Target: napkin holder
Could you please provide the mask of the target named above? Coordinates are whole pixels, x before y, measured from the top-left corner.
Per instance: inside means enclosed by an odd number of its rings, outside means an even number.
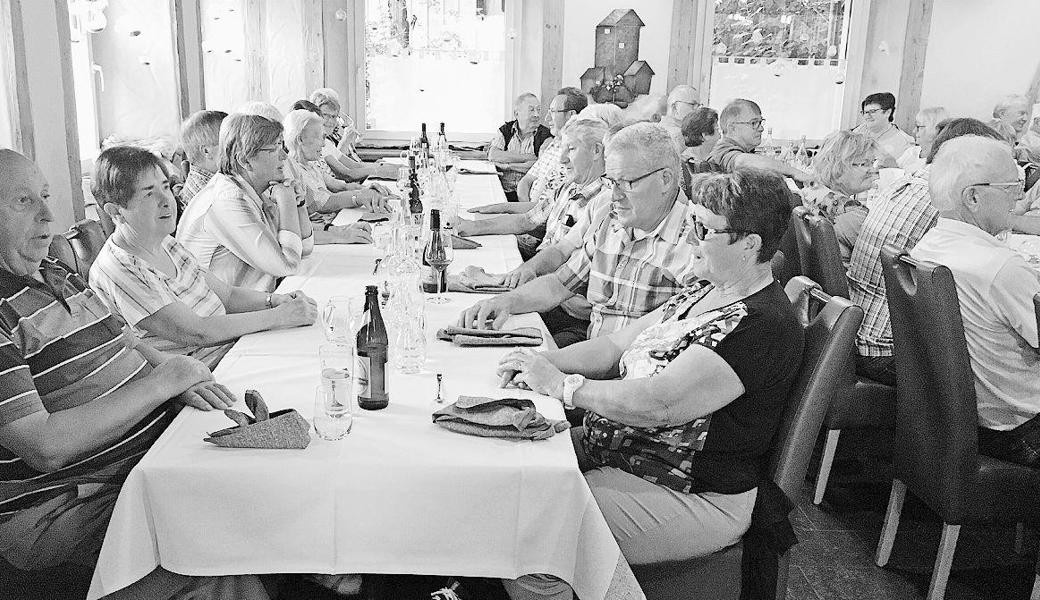
[[[310,440],[310,426],[295,409],[287,409],[270,413],[266,404],[258,392],[254,390],[248,390],[245,395],[245,402],[253,416],[231,409],[225,409],[224,414],[238,425],[213,432],[204,441],[228,448],[302,449],[308,447]]]

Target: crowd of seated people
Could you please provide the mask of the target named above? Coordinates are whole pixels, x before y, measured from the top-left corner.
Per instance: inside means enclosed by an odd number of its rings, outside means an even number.
[[[895,125],[896,98],[890,93],[869,94],[861,103],[862,125],[825,136],[810,165],[792,165],[759,152],[766,121],[756,101],[737,98],[716,111],[688,84],[661,95],[642,96],[625,108],[592,102],[576,87],[561,87],[542,114],[539,99],[529,92],[516,97],[511,118],[493,134],[485,157],[496,166],[508,201],[471,210],[494,216],[455,223],[459,235],[516,234],[524,263],[500,277],[510,291],[474,303],[457,317],[462,327],[501,328],[512,314],[539,312],[559,350],[509,352],[498,367],[507,380],[585,411],[572,437],[580,468],[630,564],[685,560],[730,546],[746,532],[761,482],[758,463],[766,453],[802,356],[802,327],[769,266],[790,221],[792,200],[833,223],[853,302],[866,312],[856,340],[856,372],[897,387],[891,326],[879,253],[888,243],[953,270],[978,397],[981,452],[1031,466],[1040,465],[1040,399],[1034,375],[1040,359],[1032,296],[1040,291],[1040,274],[1000,240],[1009,229],[1040,235],[1040,185],[1027,195],[1018,162],[1033,158],[1028,101],[1015,95],[999,102],[990,125],[931,106],[918,112],[912,137]],[[279,279],[296,273],[317,244],[372,243],[369,225],[336,226],[332,218],[345,207],[385,214],[398,200],[370,177],[396,178],[396,165],[364,163],[355,149],[361,134],[342,116],[338,93],[326,87],[297,102],[285,116],[267,102],[250,102],[231,113],[201,110],[183,122],[180,141],[189,166],[181,193],[174,193],[171,166],[147,150],[124,144],[108,148],[96,159],[92,194],[115,228],[89,271],[89,284],[47,254],[51,221],[46,184],[36,166],[19,154],[0,150],[0,349],[0,529],[0,556],[16,568],[32,570],[96,557],[122,479],[184,404],[203,410],[226,407],[235,400],[209,371],[242,334],[315,323],[316,303],[301,292],[274,294]],[[189,578],[158,569],[124,597],[266,597],[265,583],[254,577]],[[571,598],[570,586],[555,577],[534,573],[505,583],[512,598]],[[899,168],[883,183],[878,171]],[[653,527],[667,513],[669,528]],[[46,318],[47,328],[25,326]]]

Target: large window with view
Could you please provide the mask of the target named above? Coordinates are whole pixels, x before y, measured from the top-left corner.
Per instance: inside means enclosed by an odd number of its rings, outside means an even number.
[[[767,120],[764,124],[767,135],[777,140],[820,139],[840,126],[845,89],[845,75],[848,67],[847,50],[852,0],[715,0],[715,10],[709,96],[710,105],[721,107],[736,96],[751,99],[760,105]]]
[[[508,72],[506,61],[507,25],[503,0],[365,0],[365,126],[368,131],[393,135],[418,130],[420,123],[427,122],[431,128],[444,121],[454,140],[461,134],[489,134],[501,123]]]

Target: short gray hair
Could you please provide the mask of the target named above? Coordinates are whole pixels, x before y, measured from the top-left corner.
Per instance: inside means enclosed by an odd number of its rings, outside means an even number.
[[[593,118],[598,119],[606,123],[608,127],[612,127],[622,122],[624,115],[624,111],[616,105],[611,103],[603,103],[599,104],[590,104],[576,115],[576,118]]]
[[[608,130],[607,124],[600,119],[590,118],[571,117],[561,131],[562,135],[568,136],[577,141],[584,147],[590,148],[597,144],[603,144],[603,139]]]
[[[655,169],[668,168],[672,170],[677,185],[682,176],[679,157],[672,138],[667,129],[657,123],[638,122],[617,132],[606,145],[605,154],[626,153],[636,158],[645,171],[651,171]]]
[[[240,106],[235,112],[238,114],[244,114],[261,116],[277,123],[281,123],[283,117],[280,111],[270,103],[261,101],[252,101]]]
[[[933,205],[941,211],[950,210],[955,208],[964,189],[970,185],[985,180],[994,170],[1007,163],[1014,164],[1011,149],[1007,144],[990,138],[976,135],[967,135],[951,139],[943,143],[933,160],[929,176],[929,189]]]
[[[877,145],[875,141],[865,134],[844,130],[838,130],[827,136],[823,142],[821,149],[817,152],[812,162],[812,168],[821,184],[834,190],[837,181],[850,168],[853,161],[858,158],[865,157],[872,160],[876,157]]]
[[[338,92],[331,88],[320,88],[313,91],[308,100],[320,108],[325,105],[333,106],[338,113],[342,106]]]
[[[1025,96],[1018,94],[1011,94],[1000,99],[994,107],[992,114],[994,118],[998,119],[1001,118],[1008,109],[1014,106],[1020,105],[1025,106],[1027,110],[1031,109],[1029,101]]]
[[[283,121],[284,137],[287,146],[294,156],[298,153],[299,145],[299,137],[307,126],[311,124],[315,124],[320,128],[323,123],[322,118],[313,112],[303,109],[299,109],[289,112]]]
[[[517,96],[515,100],[513,105],[514,109],[524,102],[528,100],[532,100],[536,104],[540,104],[540,101],[537,95],[531,92],[525,92]]]
[[[916,114],[916,119],[922,122],[927,126],[934,130],[938,129],[938,124],[943,121],[949,119],[948,111],[943,106],[935,106],[923,108]]]
[[[694,87],[687,84],[679,84],[672,88],[667,97],[667,102],[669,109],[676,101],[681,101],[686,102],[685,98],[692,97],[696,102],[699,97],[698,90]]]
[[[220,149],[220,172],[230,176],[244,174],[246,161],[254,157],[261,148],[277,142],[283,131],[281,123],[258,115],[235,113],[226,118],[221,125],[219,141]]]
[[[628,106],[625,111],[628,116],[634,120],[649,121],[657,121],[668,113],[668,105],[667,98],[663,95],[659,94],[653,95],[648,94],[636,97]]]
[[[194,113],[186,119],[182,125],[181,134],[181,145],[189,162],[196,165],[203,160],[202,147],[210,145],[215,145],[218,139],[221,123],[229,115],[222,111],[201,110]]]
[[[719,123],[723,134],[728,133],[728,126],[741,117],[746,109],[751,110],[761,115],[761,109],[757,103],[751,100],[741,98],[737,98],[728,103],[724,108],[719,115]]]

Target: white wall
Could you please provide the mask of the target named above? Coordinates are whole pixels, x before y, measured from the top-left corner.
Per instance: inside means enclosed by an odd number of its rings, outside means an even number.
[[[1040,60],[1040,39],[1036,26],[1040,19],[1040,3],[1036,0],[940,0],[935,3],[928,44],[921,101],[921,107],[943,105],[953,116],[970,116],[983,119],[991,118],[992,108],[998,99],[1010,93],[1025,93]]]
[[[667,94],[667,74],[673,5],[673,0],[566,0],[564,18],[563,85],[579,87],[581,75],[589,68],[594,66],[595,40],[595,26],[614,9],[634,9],[646,26],[641,29],[639,60],[645,60],[655,72],[651,85],[651,94]]]

